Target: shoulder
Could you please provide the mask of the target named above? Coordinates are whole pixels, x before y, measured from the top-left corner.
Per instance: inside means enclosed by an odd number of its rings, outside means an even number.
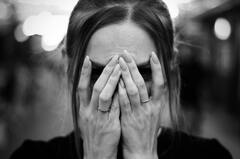
[[[158,141],[158,154],[164,158],[171,158],[182,157],[186,159],[191,158],[199,159],[206,158],[230,159],[232,159],[231,155],[227,149],[222,145],[221,145],[219,141],[215,139],[210,139],[194,136],[184,132],[180,131],[174,131],[170,129],[164,129],[161,135],[159,136]]]
[[[71,133],[65,136],[56,137],[48,141],[27,140],[24,141],[21,146],[14,151],[11,156],[10,159],[21,159],[23,158],[28,159],[32,158],[36,159],[40,159],[44,158],[46,159],[51,158],[51,159],[55,158],[62,159],[69,158],[67,159],[75,158],[75,154],[76,155],[74,151],[75,150],[74,141],[73,137],[74,137],[73,133]]]

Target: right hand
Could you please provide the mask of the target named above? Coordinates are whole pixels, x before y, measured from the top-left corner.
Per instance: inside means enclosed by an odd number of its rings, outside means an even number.
[[[79,126],[81,134],[82,139],[83,139],[84,159],[112,159],[117,157],[117,153],[118,145],[120,137],[121,130],[119,118],[119,106],[118,99],[117,95],[114,95],[114,92],[119,80],[121,74],[121,70],[118,61],[118,56],[114,56],[104,69],[102,73],[94,85],[91,97],[89,92],[91,71],[91,63],[88,56],[86,56],[83,65],[80,78],[78,90],[79,92],[80,107],[79,112]]]

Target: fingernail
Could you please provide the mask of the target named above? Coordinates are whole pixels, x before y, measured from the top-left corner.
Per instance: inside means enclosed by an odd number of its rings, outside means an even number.
[[[119,56],[118,55],[114,55],[111,60],[112,61],[115,63],[118,61]]]
[[[152,52],[152,59],[155,64],[159,64],[159,61],[157,56],[155,52]]]
[[[124,50],[124,55],[123,53],[124,59],[125,59],[127,63],[131,63],[132,61],[132,59],[129,54],[127,50]]]
[[[119,62],[118,61],[119,56],[117,55],[115,55],[109,59],[107,63],[107,65],[112,66],[112,67],[117,66],[115,65]]]
[[[89,62],[90,62],[89,60],[89,56],[86,56],[84,60],[83,67],[86,68],[89,66]]]
[[[119,62],[121,69],[125,71],[126,69],[127,71],[127,65],[125,61],[124,61],[122,57],[120,57],[119,60]]]

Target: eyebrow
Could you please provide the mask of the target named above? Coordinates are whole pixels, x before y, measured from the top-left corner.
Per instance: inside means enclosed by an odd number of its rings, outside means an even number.
[[[94,61],[90,59],[90,60],[92,64],[92,68],[103,68],[107,65],[105,65],[96,61]],[[146,68],[150,67],[150,61],[146,61],[146,62],[141,63],[136,66],[139,68]]]

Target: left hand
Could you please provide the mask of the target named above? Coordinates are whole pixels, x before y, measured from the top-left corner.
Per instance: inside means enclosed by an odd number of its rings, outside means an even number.
[[[153,84],[152,85],[152,97],[150,101],[144,80],[139,71],[133,58],[128,54],[123,55],[124,58],[120,57],[119,61],[122,71],[122,78],[120,82],[118,87],[119,101],[121,112],[121,127],[123,138],[123,154],[125,159],[157,159],[157,138],[161,130],[160,126],[160,122],[161,108],[165,102],[162,102],[163,92],[162,93],[163,81],[163,77],[160,63],[155,53],[153,53],[151,57],[150,64],[151,64]]]

